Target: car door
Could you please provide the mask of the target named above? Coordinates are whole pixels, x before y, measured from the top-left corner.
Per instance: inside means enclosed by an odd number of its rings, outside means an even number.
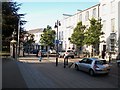
[[[78,68],[79,66],[79,70],[81,70],[85,71],[85,66],[87,65],[85,65],[87,58],[83,58],[79,63]]]
[[[91,67],[92,60],[88,58],[87,59],[84,65],[84,71],[88,72]]]

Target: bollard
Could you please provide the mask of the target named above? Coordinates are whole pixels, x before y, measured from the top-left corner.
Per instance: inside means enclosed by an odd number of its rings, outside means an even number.
[[[109,56],[109,63],[111,63],[111,53]]]
[[[65,69],[67,64],[68,66],[68,57],[66,55],[64,58],[64,67]]]

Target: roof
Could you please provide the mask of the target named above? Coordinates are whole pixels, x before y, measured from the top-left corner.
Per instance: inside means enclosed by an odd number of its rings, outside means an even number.
[[[28,31],[28,33],[33,34],[34,33],[38,33],[43,32],[44,29],[43,28],[39,28],[37,29],[33,29]]]
[[[70,17],[74,16],[78,14],[88,10],[97,6],[100,6],[100,3],[97,4],[92,6],[86,9],[82,10],[81,10],[73,15],[72,15],[68,17],[66,17],[66,19]]]

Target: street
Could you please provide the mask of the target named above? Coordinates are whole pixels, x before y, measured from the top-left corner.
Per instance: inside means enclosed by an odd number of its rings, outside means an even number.
[[[87,73],[80,71],[76,71],[74,68],[74,63],[70,68],[68,67],[64,68],[63,59],[64,58],[59,58],[59,62],[57,67],[56,68],[55,62],[55,58],[54,57],[47,59],[48,58],[43,58],[43,61],[41,62],[38,61],[37,58],[33,59],[19,59],[20,62],[17,62],[18,65],[28,87],[29,88],[118,88],[118,68],[116,64],[117,63],[111,64],[111,70],[109,74],[110,75],[97,75],[93,77],[91,76]],[[72,62],[78,61],[78,59],[69,59],[69,63]]]

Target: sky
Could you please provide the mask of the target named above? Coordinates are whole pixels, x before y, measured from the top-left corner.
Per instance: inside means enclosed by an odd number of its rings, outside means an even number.
[[[99,0],[83,0],[85,1],[81,0],[58,0],[60,1],[56,0],[13,0],[19,3],[23,3],[22,4],[20,7],[20,9],[18,13],[27,14],[22,19],[27,21],[27,22],[24,26],[27,31],[30,30],[40,28],[46,28],[49,24],[52,28],[57,20],[61,20],[63,18],[63,14],[68,14],[72,15],[76,13],[78,9],[80,10],[84,10],[99,3]]]

